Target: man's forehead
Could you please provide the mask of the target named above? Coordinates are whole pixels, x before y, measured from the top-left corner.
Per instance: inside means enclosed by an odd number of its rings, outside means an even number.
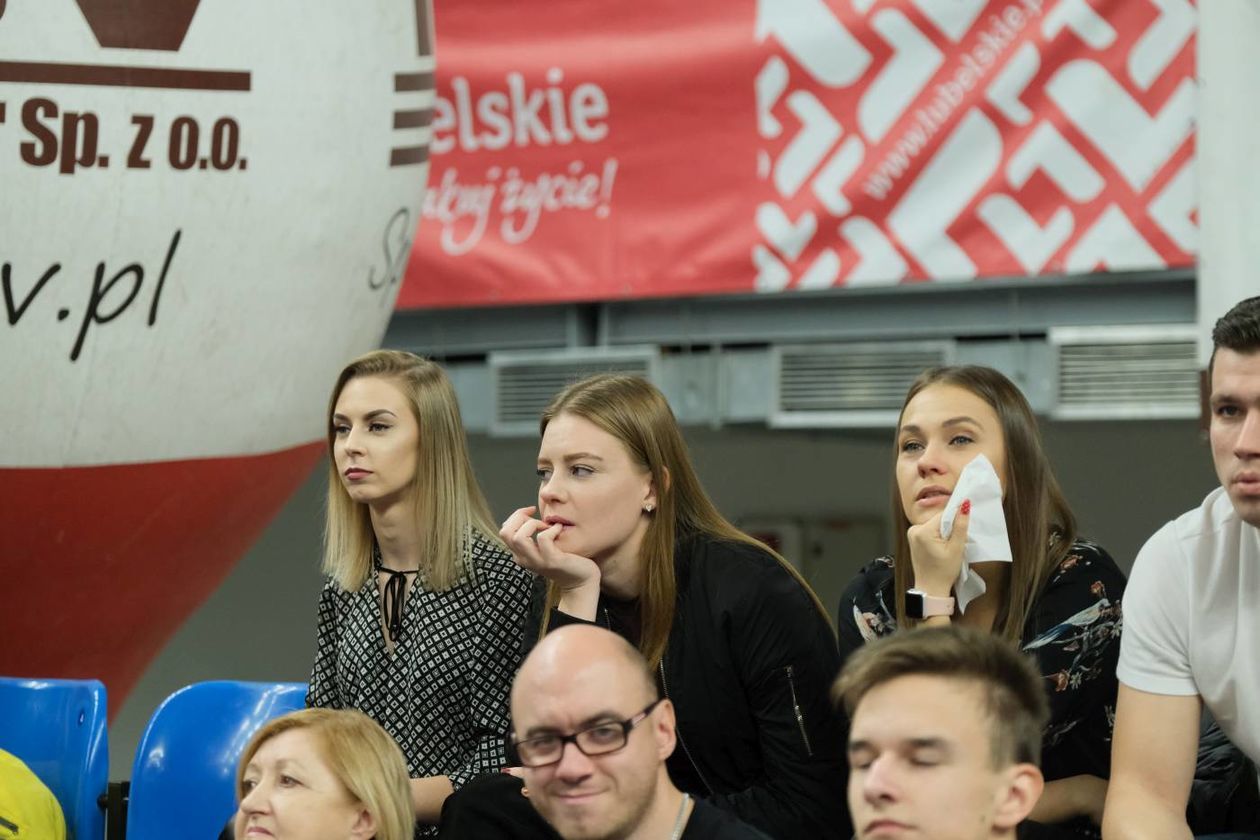
[[[514,714],[514,729],[518,736],[527,737],[532,733],[548,731],[566,732],[605,722],[621,721],[633,713],[622,708],[628,701],[605,698],[603,702],[592,703],[574,698],[554,697],[541,702],[529,704]]]
[[[909,675],[892,679],[871,688],[862,698],[854,711],[852,726],[852,738],[870,740],[877,737],[883,741],[921,740],[929,738],[952,741],[973,736],[977,729],[987,729],[987,712],[981,687],[973,681],[930,675]]]
[[[1217,390],[1223,384],[1245,382],[1249,384],[1260,377],[1260,349],[1250,352],[1241,352],[1225,348],[1218,348],[1213,358],[1213,390]]]
[[[876,744],[885,746],[895,744],[903,745],[932,743],[949,744],[971,736],[974,722],[966,719],[970,717],[967,711],[952,710],[955,714],[930,716],[916,715],[906,715],[904,708],[894,704],[879,706],[859,707],[852,723],[849,742]]]
[[[627,702],[626,680],[608,663],[599,662],[571,671],[556,672],[550,669],[543,669],[524,675],[525,679],[519,680],[512,693],[513,716],[519,723],[551,725],[550,721],[579,722],[594,718]]]

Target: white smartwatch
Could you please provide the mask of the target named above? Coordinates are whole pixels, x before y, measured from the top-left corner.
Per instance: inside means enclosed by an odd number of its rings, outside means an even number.
[[[935,616],[952,616],[955,611],[955,599],[951,597],[940,597],[932,596],[919,589],[911,588],[905,593],[905,613],[908,618],[919,620]]]

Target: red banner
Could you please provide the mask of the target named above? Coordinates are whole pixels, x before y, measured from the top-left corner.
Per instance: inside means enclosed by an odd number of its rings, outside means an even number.
[[[690,3],[589,4],[573,1],[536,4],[488,2],[441,5],[437,11],[438,76],[428,193],[399,308],[531,303],[796,289],[1191,265],[1196,235],[1193,153],[1195,9],[1185,0],[1139,3],[1126,0],[696,0]]]

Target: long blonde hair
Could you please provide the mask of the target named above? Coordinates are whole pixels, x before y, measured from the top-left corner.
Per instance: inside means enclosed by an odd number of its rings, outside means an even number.
[[[307,708],[268,721],[256,732],[243,751],[237,768],[236,787],[238,802],[245,797],[244,777],[247,766],[264,742],[284,732],[299,729],[307,729],[315,736],[321,756],[333,774],[354,800],[374,816],[377,829],[373,840],[412,840],[415,820],[407,769],[399,747],[378,723],[360,711],[319,708]]]
[[[559,393],[541,415],[540,432],[544,433],[550,421],[563,413],[583,418],[622,442],[634,461],[650,473],[658,501],[640,547],[639,558],[643,581],[640,596],[641,634],[639,650],[654,670],[663,656],[673,620],[677,591],[673,559],[677,540],[696,535],[752,546],[773,556],[793,575],[812,599],[820,614],[828,621],[826,610],[800,574],[771,548],[737,529],[720,514],[702,487],[690,461],[680,429],[664,395],[642,377],[602,373],[577,382]],[[545,634],[550,611],[559,603],[559,588],[549,583],[542,630]]]
[[[349,363],[338,376],[329,401],[327,434],[329,463],[323,569],[343,590],[357,590],[370,574],[375,541],[368,506],[352,500],[341,481],[333,453],[336,434],[332,418],[342,390],[353,377],[378,377],[389,380],[407,397],[419,429],[417,470],[412,489],[416,520],[421,526],[421,572],[427,588],[443,591],[473,574],[465,559],[464,544],[475,532],[491,543],[499,543],[488,505],[474,475],[455,391],[439,364],[404,351],[378,350],[359,357]]]
[[[1076,523],[1043,448],[1035,416],[1023,394],[1006,376],[991,368],[971,365],[933,368],[924,371],[909,388],[897,422],[898,435],[907,404],[924,389],[938,384],[963,388],[986,402],[996,413],[1004,435],[1006,454],[1004,512],[1013,560],[1006,594],[994,618],[993,632],[1018,643],[1035,601],[1076,540]],[[892,518],[894,525],[894,578],[898,627],[908,627],[915,623],[906,617],[902,595],[911,585],[913,573],[907,535],[910,524],[903,507],[896,476],[897,448],[895,436],[893,449]]]

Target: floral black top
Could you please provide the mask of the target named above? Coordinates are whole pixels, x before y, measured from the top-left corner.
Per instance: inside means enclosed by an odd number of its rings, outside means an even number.
[[[518,566],[503,548],[477,536],[467,546],[474,574],[473,583],[462,582],[445,592],[430,591],[417,581],[406,596],[400,631],[391,654],[386,646],[374,572],[357,591],[345,591],[328,578],[319,598],[316,655],[306,700],[308,706],[359,709],[374,719],[399,743],[411,777],[446,775],[456,789],[475,776],[498,771],[505,764],[504,735],[508,727],[508,692],[521,657],[523,628],[533,576]],[[436,836],[436,826],[417,826],[417,837]]]
[[[1085,773],[1109,779],[1111,743],[1118,685],[1116,675],[1122,625],[1121,597],[1127,580],[1108,553],[1094,543],[1077,540],[1034,603],[1021,638],[1022,650],[1033,655],[1045,680],[1050,706],[1050,720],[1043,737],[1042,771],[1048,781]],[[840,604],[838,632],[842,657],[846,658],[865,642],[896,631],[893,558],[881,557],[864,567],[846,589]],[[1098,834],[1083,827],[1085,836]]]

